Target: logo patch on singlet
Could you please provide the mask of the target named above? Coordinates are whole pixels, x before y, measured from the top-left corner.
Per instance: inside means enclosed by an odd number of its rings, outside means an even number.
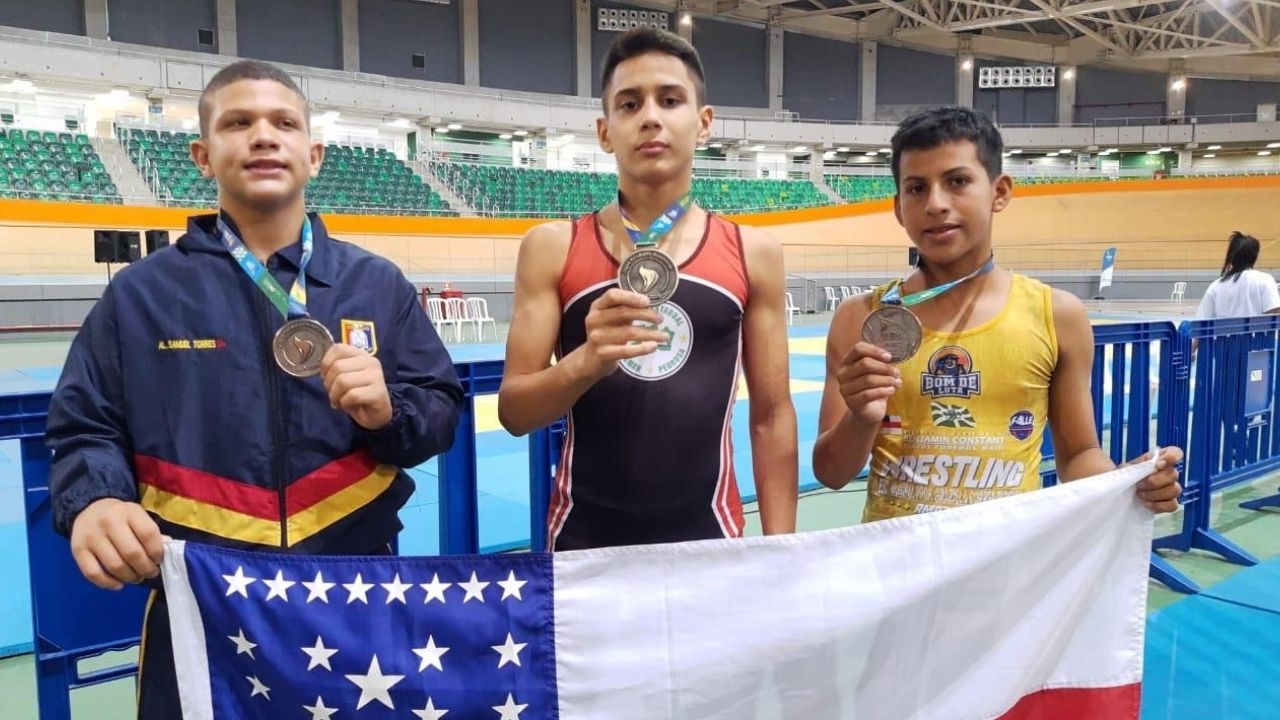
[[[958,346],[946,346],[937,350],[929,359],[926,370],[921,374],[921,394],[933,398],[949,397],[966,398],[981,394],[981,374],[974,369],[971,355],[964,349]]]
[[[656,381],[670,377],[680,370],[686,362],[691,352],[693,341],[693,328],[688,314],[679,306],[674,303],[669,302],[658,305],[655,309],[662,320],[658,327],[668,338],[651,354],[621,361],[618,366],[627,374],[638,379],[649,381]]]
[[[1029,411],[1023,410],[1013,414],[1010,419],[1009,430],[1010,434],[1018,440],[1025,440],[1033,433],[1035,425],[1034,415]]]
[[[936,402],[931,402],[931,411],[933,424],[938,427],[971,429],[977,427],[977,423],[971,412],[965,407]]]

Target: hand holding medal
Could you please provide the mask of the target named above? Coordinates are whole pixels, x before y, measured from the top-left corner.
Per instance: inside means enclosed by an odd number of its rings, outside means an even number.
[[[339,344],[332,346],[324,356],[320,364],[320,373],[332,407],[341,410],[351,417],[354,422],[366,430],[375,431],[383,428],[392,420],[393,410],[381,362],[367,351],[351,345]]]
[[[650,307],[647,297],[612,287],[593,302],[585,319],[586,341],[572,354],[582,375],[594,381],[607,376],[617,369],[619,361],[642,356],[654,352],[660,343],[666,340],[665,334],[657,328],[661,321],[660,315]]]

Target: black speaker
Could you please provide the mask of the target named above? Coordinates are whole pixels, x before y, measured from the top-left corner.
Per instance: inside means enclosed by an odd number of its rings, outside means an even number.
[[[108,263],[117,262],[116,241],[115,237],[117,233],[113,231],[105,230],[94,230],[94,258],[96,263]]]
[[[909,257],[908,261],[909,267],[916,267],[919,262],[919,252],[917,248],[911,247],[909,250]]]
[[[145,232],[146,250],[148,255],[159,249],[169,245],[169,232],[165,230],[149,230]]]
[[[126,231],[118,233],[120,240],[116,247],[118,253],[117,258],[117,262],[126,263],[137,261],[141,259],[141,233],[134,231]]]

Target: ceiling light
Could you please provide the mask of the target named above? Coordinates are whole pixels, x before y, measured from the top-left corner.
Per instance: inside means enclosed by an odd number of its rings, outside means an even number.
[[[410,121],[406,118],[401,117],[393,120],[390,124],[391,126],[401,128],[406,128],[410,126]]]
[[[1217,155],[1213,153],[1209,153],[1202,156],[1204,158],[1215,158],[1218,156]]]
[[[449,131],[448,127],[445,126],[435,127],[435,133],[440,134],[447,134]]]
[[[447,129],[455,131],[462,129],[462,125],[458,123],[451,123],[447,125]]]
[[[968,71],[972,69],[973,63],[971,59],[967,59],[962,62],[962,70]]]
[[[1057,157],[1061,154],[1057,152],[1051,152],[1046,154],[1046,157]]]
[[[2,91],[26,94],[34,94],[36,90],[33,84],[30,80],[22,79],[14,79],[0,87]]]
[[[723,147],[723,143],[717,142],[713,142],[715,143],[711,143],[708,147],[715,149],[719,149]]]
[[[1075,71],[1073,68],[1069,68],[1064,71],[1063,75],[1064,79],[1070,80],[1075,77]]]
[[[1184,89],[1186,85],[1185,79],[1180,78],[1175,80],[1171,84],[1171,89],[1175,91],[1180,91]]]
[[[1012,155],[1018,155],[1022,153],[1022,149],[1013,149],[1008,152]]]
[[[1269,150],[1262,150],[1264,151],[1260,151],[1256,154],[1259,156],[1269,156],[1273,153]]]
[[[849,147],[842,146],[837,148],[837,152],[843,153],[847,153],[851,151]]]
[[[889,148],[880,148],[879,152],[887,154],[891,154],[893,149]]]
[[[1167,152],[1172,152],[1172,148],[1171,147],[1165,146],[1166,147],[1162,147],[1158,148],[1158,152],[1162,153]]]
[[[749,148],[753,151],[758,152],[762,152],[766,149],[764,145],[756,145]]]
[[[873,150],[865,153],[865,156],[870,157],[876,157],[878,156],[878,152]]]
[[[1273,149],[1280,148],[1280,142],[1267,143],[1266,148],[1271,149]]]
[[[809,153],[809,148],[802,146],[796,146],[791,149],[791,153]]]
[[[681,14],[680,21],[681,26],[690,26],[692,23],[692,17],[690,13],[686,12]]]
[[[505,133],[498,136],[500,140],[510,140],[514,137],[510,134]]]
[[[512,133],[518,137],[524,137],[528,135],[528,132],[524,130],[517,130]]]
[[[1069,149],[1060,149],[1058,152],[1061,154],[1070,154],[1072,151]]]
[[[1222,149],[1222,145],[1209,145],[1207,149],[1212,151],[1214,150],[1218,150]]]

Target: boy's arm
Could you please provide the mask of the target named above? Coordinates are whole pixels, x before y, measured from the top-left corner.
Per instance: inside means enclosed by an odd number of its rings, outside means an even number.
[[[517,262],[513,317],[508,336],[504,374],[499,393],[499,421],[511,434],[522,435],[547,425],[564,416],[589,388],[616,369],[618,360],[651,353],[665,337],[659,330],[634,326],[635,319],[657,324],[660,320],[643,295],[611,289],[593,303],[586,319],[587,341],[554,365],[550,363],[558,340],[562,313],[558,285],[571,240],[571,226],[565,222],[542,224],[529,231],[520,246]]]
[[[852,481],[867,463],[887,408],[887,399],[901,387],[900,373],[888,361],[888,353],[860,340],[861,328],[870,308],[867,295],[844,301],[836,310],[829,329],[826,354],[826,374],[819,419],[818,437],[813,450],[813,470],[818,480],[828,487],[838,490]]]
[[[110,286],[85,320],[72,345],[50,404],[46,440],[53,453],[49,482],[55,530],[70,537],[72,554],[84,577],[103,589],[119,589],[125,584],[156,576],[163,551],[160,532],[155,522],[139,504],[132,464],[132,447],[124,415],[123,380],[114,293]]]
[[[751,443],[754,475],[763,532],[768,535],[795,532],[798,487],[797,424],[789,386],[789,353],[786,330],[785,294],[786,290],[782,251],[776,239],[754,228],[742,227],[741,232],[751,292],[743,320],[744,366],[749,394]]]
[[[1078,298],[1063,291],[1052,290],[1053,317],[1059,346],[1058,362],[1050,382],[1049,397],[1049,417],[1054,443],[1059,478],[1065,482],[1101,474],[1114,469],[1115,465],[1101,449],[1094,425],[1091,380],[1094,346],[1094,338],[1085,308]],[[1138,484],[1138,491],[1145,504],[1155,512],[1171,512],[1177,509],[1177,498],[1180,492],[1176,467],[1183,457],[1180,448],[1164,448],[1157,464],[1157,471]],[[1141,462],[1149,457],[1145,455],[1131,462]]]
[[[452,445],[464,393],[456,376],[453,362],[418,300],[416,289],[401,277],[396,332],[396,382],[385,383],[385,397],[389,412],[385,424],[364,433],[372,453],[378,461],[404,468],[413,467],[449,449]],[[379,361],[360,350],[336,345],[331,352],[342,350],[355,356],[355,362],[370,363],[375,380],[385,380],[385,374]],[[339,390],[330,390],[344,410],[350,410]],[[332,384],[330,367],[325,369],[326,386]],[[362,427],[360,414],[351,416]]]

